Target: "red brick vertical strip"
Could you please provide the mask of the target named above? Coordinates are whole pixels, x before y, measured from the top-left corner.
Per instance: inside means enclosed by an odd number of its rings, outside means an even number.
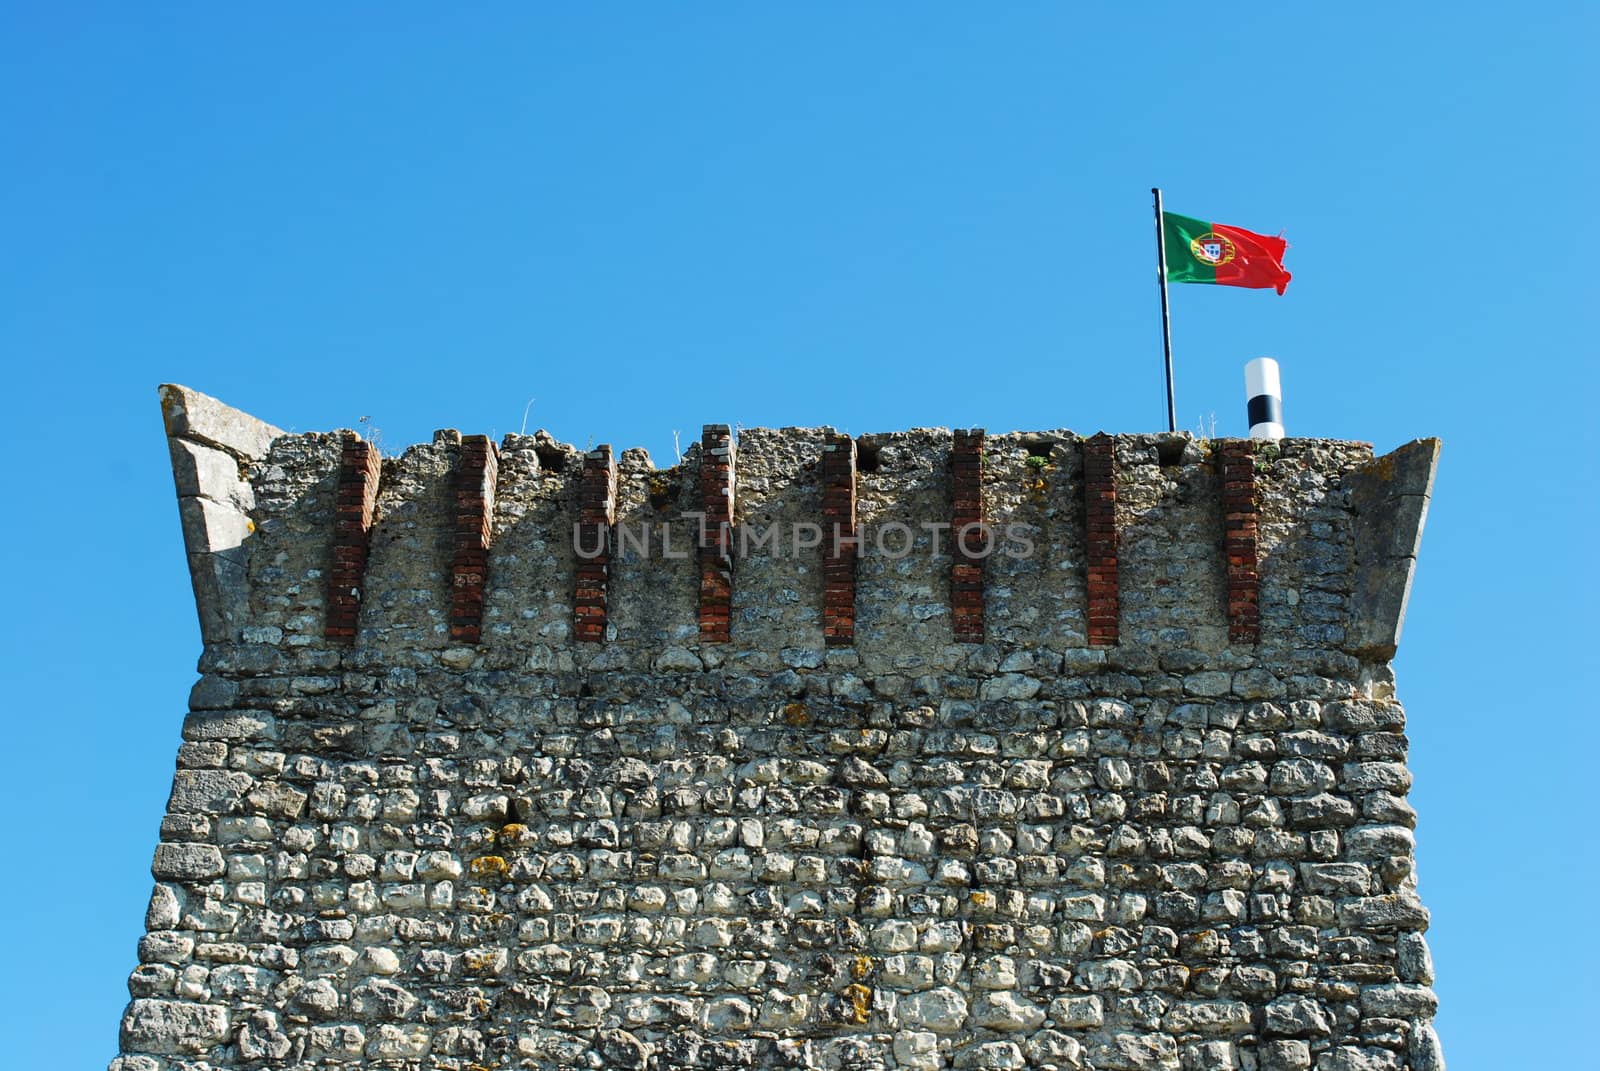
[[[730,641],[733,564],[734,449],[729,425],[705,425],[702,434],[699,483],[700,509],[703,514],[699,545],[699,580],[698,622],[701,642],[726,643]]]
[[[982,643],[985,638],[984,605],[985,601],[984,568],[988,550],[993,546],[983,527],[985,521],[982,480],[984,429],[955,430],[951,460],[952,498],[952,525],[955,536],[955,553],[952,568],[952,608],[954,637],[957,642]]]
[[[822,461],[823,518],[824,638],[827,646],[849,646],[854,641],[856,570],[859,548],[856,502],[856,444],[850,436],[828,432],[824,441]]]
[[[1120,609],[1118,567],[1118,536],[1116,523],[1115,442],[1110,435],[1098,434],[1084,443],[1084,482],[1086,530],[1088,619],[1088,638],[1091,646],[1114,646],[1118,643]]]
[[[487,436],[464,436],[460,449],[455,476],[456,507],[452,567],[452,598],[450,616],[450,632],[453,640],[476,644],[480,638],[498,469],[498,451]]]
[[[600,642],[604,640],[607,620],[607,585],[613,542],[617,485],[617,472],[610,445],[603,445],[585,455],[579,488],[578,519],[574,533],[577,558],[574,630],[575,638],[582,642]]]
[[[1259,599],[1258,522],[1255,489],[1254,443],[1249,440],[1226,440],[1221,446],[1222,486],[1222,505],[1224,517],[1224,543],[1227,571],[1227,606],[1230,641],[1241,644],[1256,644],[1259,638]]]
[[[356,636],[360,603],[381,469],[380,453],[373,444],[352,436],[344,441],[335,493],[335,515],[331,565],[327,575],[327,595],[325,619],[325,639],[352,644]]]

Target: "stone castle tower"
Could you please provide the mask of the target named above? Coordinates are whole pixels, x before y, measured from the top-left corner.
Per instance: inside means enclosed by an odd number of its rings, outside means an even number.
[[[825,429],[707,429],[676,466],[658,471],[643,451],[579,450],[541,434],[491,440],[447,431],[390,459],[352,432],[287,434],[186,388],[163,386],[162,400],[204,644],[154,862],[154,885],[113,1071],[843,1068],[1110,1071],[1438,1071],[1426,912],[1417,897],[1404,723],[1390,673],[1439,448],[1423,439],[1378,459],[1360,442],[919,430],[854,438]]]

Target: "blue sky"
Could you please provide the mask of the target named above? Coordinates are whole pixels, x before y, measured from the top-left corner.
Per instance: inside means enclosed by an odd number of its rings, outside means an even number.
[[[543,426],[570,442],[647,446],[659,461],[706,423],[831,424],[857,433],[926,425],[1145,431],[1164,426],[1149,187],[1163,185],[1169,209],[1289,237],[1289,294],[1181,286],[1172,293],[1180,427],[1243,434],[1242,362],[1265,353],[1282,360],[1290,433],[1370,439],[1383,451],[1419,435],[1443,437],[1443,460],[1397,671],[1411,719],[1422,894],[1433,911],[1442,1039],[1454,1071],[1595,1067],[1592,1043],[1570,1024],[1595,1010],[1594,650],[1596,488],[1593,77],[1580,75],[1600,24],[1592,5],[1143,5],[474,5],[0,5],[0,336],[13,456],[1,473],[12,611],[3,616],[9,706],[1,798],[9,818],[0,1043],[9,1066],[92,1067],[111,1058],[150,883],[148,872],[198,645],[154,386],[178,380],[295,431],[371,424],[391,451],[443,427],[495,434]]]

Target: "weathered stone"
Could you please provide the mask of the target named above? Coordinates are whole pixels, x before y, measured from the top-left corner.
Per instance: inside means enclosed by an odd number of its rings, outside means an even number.
[[[1307,1071],[1312,1067],[1310,1048],[1306,1041],[1294,1040],[1270,1040],[1262,1042],[1258,1050],[1258,1071]]]
[[[1237,1001],[1189,1001],[1174,1004],[1162,1019],[1163,1029],[1175,1034],[1198,1034],[1212,1036],[1225,1036],[1249,1033],[1253,1024],[1249,1006]]]
[[[255,1011],[247,1017],[239,1032],[237,1042],[241,1057],[252,1060],[282,1060],[290,1054],[293,1048],[293,1043],[289,1036],[281,1029],[278,1017],[275,1013],[267,1011]]]
[[[1078,1038],[1052,1029],[1046,1029],[1033,1034],[1024,1045],[1028,1060],[1035,1066],[1048,1066],[1071,1071],[1082,1067],[1082,1045]]]
[[[1003,991],[992,991],[981,995],[971,1008],[971,1022],[988,1029],[1005,1031],[1032,1030],[1040,1026],[1046,1017],[1043,1010],[1012,993]]]
[[[168,806],[168,811],[208,814],[225,814],[234,809],[253,783],[253,778],[246,773],[204,769],[206,770],[177,770]]]
[[[1352,828],[1345,835],[1344,839],[1347,852],[1358,859],[1379,860],[1396,855],[1410,856],[1414,851],[1415,841],[1412,832],[1403,826],[1389,825],[1371,825]]]
[[[1408,1048],[1410,1064],[1410,1071],[1445,1071],[1445,1064],[1438,1036],[1430,1023],[1418,1021],[1411,1024]]]
[[[125,1049],[152,1054],[200,1055],[226,1040],[231,1025],[227,1007],[184,1001],[135,999],[129,1006],[122,1022],[122,1044]]]
[[[1094,1068],[1104,1068],[1110,1071],[1179,1071],[1180,1066],[1177,1043],[1166,1035],[1145,1034],[1141,1035],[1118,1033],[1105,1040],[1092,1043],[1089,1048],[1090,1060]]]
[[[967,1020],[969,1010],[967,1000],[958,990],[945,986],[901,998],[897,1007],[900,1020],[908,1027],[914,1029],[922,1028],[938,1033],[951,1033],[961,1029]]]
[[[1038,680],[1021,674],[1007,673],[985,682],[981,690],[981,699],[999,699],[1022,700],[1029,699],[1038,694],[1041,684]]]
[[[174,384],[163,384],[160,389],[162,411],[168,435],[225,450],[239,458],[263,458],[274,440],[284,434],[281,430],[196,391]]]
[[[1364,1017],[1411,1018],[1431,1018],[1437,1010],[1437,999],[1431,989],[1423,985],[1396,983],[1363,987],[1361,992],[1360,1005]]]
[[[1399,642],[1423,528],[1432,494],[1440,447],[1438,439],[1416,440],[1346,476],[1354,518],[1355,588],[1352,599],[1352,647],[1382,659],[1392,658]]]
[[[1184,1046],[1182,1056],[1182,1065],[1185,1071],[1237,1071],[1239,1066],[1237,1051],[1233,1043],[1225,1041],[1204,1041],[1190,1043]]]
[[[1346,1045],[1331,1049],[1316,1058],[1315,1071],[1400,1071],[1401,1066],[1400,1059],[1395,1052],[1379,1048],[1350,1046]]]
[[[237,683],[225,677],[213,674],[206,674],[199,679],[191,689],[189,703],[190,709],[195,711],[206,710],[225,710],[231,708],[237,700],[240,690]]]
[[[1354,930],[1425,930],[1429,921],[1429,912],[1414,897],[1406,894],[1394,894],[1353,900],[1340,904],[1338,911],[1341,925]]]
[[[668,647],[655,657],[654,668],[660,672],[697,672],[704,669],[702,661],[694,652],[682,647]]]
[[[1028,1065],[1020,1047],[1013,1042],[1003,1041],[999,1042],[988,1042],[967,1046],[959,1050],[956,1057],[955,1066],[960,1069],[989,1069],[993,1071],[1019,1071]]]
[[[1056,1025],[1064,1029],[1075,1029],[1093,1027],[1098,1027],[1103,1023],[1104,1015],[1100,997],[1093,995],[1086,996],[1066,996],[1058,998],[1052,1002],[1049,1008],[1049,1015]]]
[[[1299,869],[1307,890],[1313,893],[1345,897],[1352,896],[1364,896],[1369,891],[1371,880],[1369,868],[1363,864],[1331,862],[1327,863],[1301,863]]]
[[[1396,940],[1397,956],[1397,968],[1402,981],[1430,985],[1434,982],[1433,960],[1426,940],[1421,932],[1406,932],[1398,935]]]
[[[1283,996],[1267,1004],[1265,1009],[1264,1032],[1268,1035],[1295,1037],[1326,1037],[1332,1032],[1332,1023],[1324,1009],[1314,1000],[1304,997]]]
[[[840,783],[855,788],[883,788],[889,785],[888,778],[881,772],[857,756],[848,756],[840,762],[837,775]]]
[[[265,713],[247,710],[234,710],[225,712],[208,712],[191,714],[184,722],[183,735],[185,740],[210,741],[218,740],[233,742],[270,741],[277,739],[275,719]]]
[[[607,1067],[624,1071],[647,1068],[652,1048],[641,1041],[633,1034],[625,1030],[602,1030],[597,1037],[596,1048]]]
[[[163,843],[157,847],[152,868],[153,875],[159,880],[192,881],[221,876],[226,870],[221,851],[215,845],[203,844],[181,844]]]
[[[145,922],[147,930],[154,931],[166,930],[176,926],[181,916],[183,901],[181,890],[174,886],[158,883],[153,889],[147,910]]]

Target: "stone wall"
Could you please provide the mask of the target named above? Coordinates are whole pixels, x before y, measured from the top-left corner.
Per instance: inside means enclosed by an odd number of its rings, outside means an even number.
[[[1294,438],[1272,446],[1168,436],[987,435],[930,429],[850,439],[825,429],[710,429],[674,469],[654,470],[643,451],[579,451],[540,434],[492,443],[448,432],[379,464],[351,433],[286,435],[181,387],[162,388],[206,647],[189,704],[115,1071],[234,1069],[1010,1068],[1193,1071],[1432,1071],[1442,1067],[1416,881],[1404,721],[1389,672],[1438,449],[1426,440],[1376,460],[1365,444]],[[998,546],[987,556],[947,526],[982,516]],[[860,542],[795,546],[825,520]]]

